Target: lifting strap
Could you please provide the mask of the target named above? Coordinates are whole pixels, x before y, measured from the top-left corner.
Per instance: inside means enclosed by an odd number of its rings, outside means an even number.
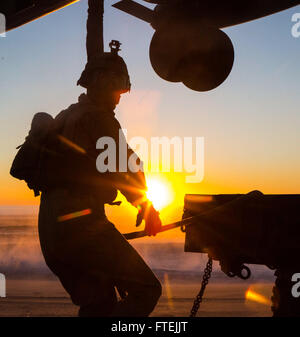
[[[196,219],[198,219],[201,217],[199,216],[192,216],[173,223],[167,224],[169,225],[162,226],[161,232],[167,231],[175,228],[182,227],[182,228],[184,232],[183,226],[189,225],[192,222]],[[148,236],[148,235],[145,230],[141,231],[138,231],[125,234],[123,234],[126,239],[129,240],[140,238]]]

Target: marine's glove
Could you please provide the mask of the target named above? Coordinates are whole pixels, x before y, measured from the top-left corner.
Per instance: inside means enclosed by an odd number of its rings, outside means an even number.
[[[157,233],[161,231],[162,224],[161,220],[159,216],[159,212],[155,210],[155,209],[150,201],[147,201],[137,206],[139,212],[137,216],[136,225],[137,227],[141,225],[142,221],[145,220],[145,230],[148,236],[155,236]]]

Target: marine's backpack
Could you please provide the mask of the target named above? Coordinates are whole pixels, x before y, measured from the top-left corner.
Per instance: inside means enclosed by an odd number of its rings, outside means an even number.
[[[13,177],[26,182],[29,188],[33,190],[36,197],[42,192],[58,187],[74,190],[93,192],[105,203],[111,203],[116,198],[117,190],[112,186],[112,182],[105,176],[97,171],[95,161],[90,159],[86,154],[83,154],[61,141],[62,136],[60,136],[63,126],[57,124],[50,114],[42,112],[34,115],[29,133],[25,140],[24,144],[18,147],[18,151],[13,161],[10,172]],[[73,143],[69,140],[68,143]]]
[[[18,151],[14,159],[10,170],[10,174],[17,179],[24,180],[27,184],[29,188],[33,190],[36,197],[43,188],[42,173],[42,167],[43,157],[48,150],[47,146],[53,130],[54,120],[52,116],[45,112],[41,112],[34,115],[29,133],[23,144],[18,147]]]

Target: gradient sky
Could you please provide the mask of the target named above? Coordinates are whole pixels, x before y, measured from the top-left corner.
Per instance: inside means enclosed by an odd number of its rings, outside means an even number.
[[[257,188],[266,193],[300,193],[300,166],[299,147],[300,107],[299,103],[300,91],[299,81],[300,77],[299,57],[300,53],[300,38],[294,38],[291,34],[292,23],[291,18],[293,14],[300,11],[300,6],[259,20],[225,29],[232,40],[235,50],[235,62],[232,72],[226,82],[216,89],[207,93],[194,92],[179,84],[165,82],[156,75],[151,67],[147,50],[154,31],[149,25],[111,7],[115,1],[106,0],[105,13],[105,39],[106,47],[112,38],[122,41],[122,55],[127,62],[133,86],[131,93],[123,97],[117,111],[117,115],[123,127],[128,129],[129,136],[180,136],[205,137],[205,180],[199,184],[185,184],[183,174],[162,175],[169,183],[176,196],[171,208],[180,208],[185,193],[244,193]],[[46,111],[54,115],[74,102],[83,90],[75,85],[86,62],[85,37],[87,1],[80,2],[8,33],[6,38],[0,38],[0,192],[0,205],[29,205],[38,203],[24,184],[10,177],[8,172],[13,158],[16,152],[15,147],[22,143],[28,131],[33,114],[39,111]],[[179,213],[170,212],[167,220],[178,217]],[[116,209],[108,212],[117,218]]]

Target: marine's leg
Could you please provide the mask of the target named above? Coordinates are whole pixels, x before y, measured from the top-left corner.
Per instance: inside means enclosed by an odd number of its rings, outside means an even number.
[[[111,316],[130,317],[142,317],[149,316],[154,309],[161,295],[162,289],[161,285],[159,281],[141,257],[131,245],[122,237],[116,240],[125,241],[119,244],[120,254],[122,254],[121,263],[118,263],[117,267],[119,275],[115,280],[116,286],[128,295],[116,304]]]
[[[79,277],[75,288],[71,289],[71,296],[73,303],[79,305],[80,307],[78,314],[81,317],[106,317],[110,316],[117,302],[116,292],[113,283],[108,279],[104,278],[100,280],[89,276],[90,275],[83,275]]]
[[[95,286],[91,287],[91,282],[84,280],[76,283],[76,287],[84,292],[88,289],[95,289],[94,298],[105,298],[106,294],[112,301],[112,287],[117,286],[127,292],[127,297],[116,306],[113,315],[134,316],[148,316],[154,308],[161,294],[161,287],[160,283],[151,270],[137,252],[105,217],[89,216],[58,223],[57,216],[71,212],[67,210],[56,210],[58,204],[59,195],[53,194],[50,201],[40,214],[40,236],[42,249],[48,265],[59,278],[72,297],[74,302],[86,308],[82,301],[77,301],[74,296],[80,291],[74,291],[75,285],[71,283],[80,275],[87,276]],[[53,263],[49,262],[49,256],[64,265],[63,270],[57,271],[57,262]],[[111,281],[112,286],[103,285],[103,278]],[[68,200],[63,194],[61,198]],[[106,310],[102,315],[108,315]],[[74,270],[76,275],[72,274]]]
[[[117,298],[115,288],[112,280],[104,276],[101,278],[99,274],[97,278],[86,273],[81,270],[65,265],[59,261],[47,258],[46,262],[49,267],[59,279],[64,288],[70,296],[73,303],[80,307],[78,314],[81,317],[105,317],[110,316],[117,302]]]
[[[65,211],[60,212],[57,210],[61,198],[68,199],[63,192],[54,192],[49,194],[43,193],[39,216],[39,230],[41,247],[46,263],[50,269],[59,279],[65,289],[69,294],[74,304],[80,306],[79,316],[109,316],[117,301],[115,289],[111,280],[99,274],[96,278],[90,275],[82,266],[78,258],[80,251],[76,246],[75,239],[80,239],[82,233],[86,233],[85,229],[89,224],[88,219],[84,219],[88,223],[78,223],[74,222],[60,223],[57,222],[57,216],[69,212]],[[78,227],[83,230],[78,231]]]
[[[110,228],[103,232],[97,230],[93,230],[89,227],[90,231],[83,234],[77,248],[69,262],[70,265],[77,265],[83,267],[83,273],[89,275],[96,280],[105,277],[113,282],[116,287],[127,293],[127,296],[121,301],[117,303],[112,313],[112,316],[148,316],[153,310],[161,294],[161,285],[159,281],[138,253],[116,229],[111,223]],[[99,283],[99,293],[103,292]],[[100,228],[101,224],[97,227]]]

